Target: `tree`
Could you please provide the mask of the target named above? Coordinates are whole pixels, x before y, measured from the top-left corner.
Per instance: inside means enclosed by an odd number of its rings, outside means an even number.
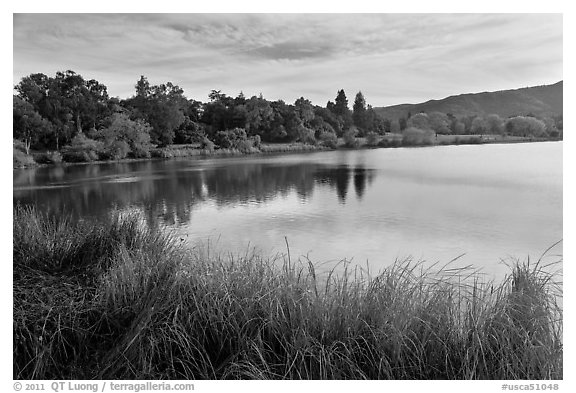
[[[395,119],[391,121],[390,126],[390,132],[393,133],[399,133],[401,130],[400,125],[400,121],[397,119]]]
[[[439,134],[449,134],[451,131],[449,127],[450,123],[449,117],[445,114],[440,112],[431,112],[428,116],[429,120],[429,124],[431,128],[435,132],[436,136]]]
[[[295,111],[298,117],[301,121],[304,126],[308,128],[311,128],[311,123],[315,116],[313,107],[312,103],[308,100],[302,97],[301,97],[295,101],[294,105]]]
[[[523,116],[517,116],[507,120],[505,126],[507,133],[511,135],[529,137],[527,136],[540,137],[545,136],[546,126],[544,122],[533,117]]]
[[[409,118],[407,122],[407,126],[409,127],[416,128],[423,130],[429,130],[431,129],[429,116],[425,113],[417,113]]]
[[[28,155],[31,147],[44,147],[50,143],[50,139],[53,133],[53,129],[52,124],[38,113],[30,103],[17,96],[13,96],[13,138],[24,141],[25,151]]]
[[[82,133],[85,128],[100,126],[103,120],[110,114],[109,98],[106,87],[94,79],[87,81],[80,75],[70,70],[63,72],[57,72],[54,78],[41,74],[32,74],[23,78],[15,88],[18,93],[18,97],[29,103],[38,114],[52,124],[53,131],[50,145],[54,144],[58,150],[61,142],[68,143],[75,134]]]
[[[274,119],[274,112],[272,107],[268,101],[263,98],[254,96],[247,100],[245,105],[246,115],[245,128],[249,136],[250,135],[262,135],[266,133]]]
[[[471,134],[482,135],[487,133],[487,125],[486,121],[482,118],[481,117],[477,117],[473,119],[470,130]]]
[[[367,111],[365,98],[360,90],[356,95],[353,106],[353,113],[352,115],[354,123],[361,131],[363,133],[365,132],[367,127],[366,120],[366,111]]]
[[[407,128],[407,119],[410,117],[405,118],[403,117],[399,119],[399,123],[400,129],[401,131]]]
[[[322,119],[324,122],[329,124],[335,133],[339,136],[341,136],[344,123],[342,118],[336,115],[331,111],[327,108],[323,108],[319,106],[314,108],[315,118],[318,119]]]
[[[485,120],[487,133],[492,134],[496,134],[501,135],[504,131],[504,121],[496,114],[491,114],[487,116]]]
[[[347,98],[343,89],[342,89],[337,92],[337,96],[335,100],[334,111],[335,114],[341,116],[345,116],[349,111]]]
[[[106,149],[118,142],[125,142],[129,148],[129,152],[135,157],[144,157],[149,156],[149,151],[151,147],[150,138],[150,134],[152,130],[151,126],[140,119],[136,120],[131,120],[127,114],[123,113],[114,113],[111,118],[111,125],[101,131],[100,135],[104,142]]]
[[[135,85],[136,94],[132,97],[124,102],[125,106],[131,109],[134,118],[143,120],[152,126],[151,137],[152,142],[162,145],[167,145],[172,144],[175,136],[175,131],[185,120],[184,111],[188,105],[188,100],[183,96],[183,91],[180,87],[169,82],[163,84],[151,86],[145,77],[141,76],[140,80]]]

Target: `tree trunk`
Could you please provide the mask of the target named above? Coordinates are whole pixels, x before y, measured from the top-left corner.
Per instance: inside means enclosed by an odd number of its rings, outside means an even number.
[[[78,112],[76,116],[76,120],[77,130],[79,134],[82,133],[81,122],[80,117],[80,113]]]

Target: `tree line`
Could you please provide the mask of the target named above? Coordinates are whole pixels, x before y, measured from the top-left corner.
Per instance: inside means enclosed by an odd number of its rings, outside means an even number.
[[[236,148],[240,150],[259,146],[260,142],[277,143],[298,142],[336,147],[338,138],[343,138],[346,144],[353,145],[356,137],[374,138],[387,133],[419,132],[441,134],[504,134],[530,136],[559,136],[562,131],[562,118],[540,119],[530,115],[502,119],[498,115],[458,117],[438,112],[409,114],[401,119],[388,120],[380,115],[369,105],[361,92],[357,92],[351,110],[344,89],[338,91],[334,101],[328,101],[325,107],[314,105],[306,98],[300,97],[292,105],[281,100],[269,101],[261,95],[248,98],[241,92],[235,97],[229,96],[218,90],[211,90],[207,103],[187,98],[182,88],[170,82],[152,86],[144,75],[135,83],[135,94],[126,100],[109,96],[105,85],[93,79],[87,80],[73,71],[69,70],[51,77],[39,72],[25,77],[16,85],[13,100],[13,139],[28,153],[30,149],[63,151],[69,161],[87,161],[97,159],[117,159],[127,157],[149,157],[151,148],[180,144],[199,143],[202,148]]]

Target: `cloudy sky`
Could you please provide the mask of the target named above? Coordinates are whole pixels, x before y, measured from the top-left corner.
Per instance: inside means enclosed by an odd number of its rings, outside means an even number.
[[[269,100],[282,99],[290,103],[302,95],[320,106],[335,98],[338,89],[344,88],[351,103],[355,93],[361,89],[370,105],[379,106],[420,102],[462,93],[498,90],[554,83],[563,79],[562,14],[15,14],[13,37],[13,80],[15,85],[25,75],[38,72],[52,75],[59,70],[71,69],[88,79],[96,79],[107,86],[110,95],[125,98],[133,95],[135,82],[144,74],[153,85],[170,81],[183,88],[187,97],[207,101],[208,93],[214,88],[234,97],[242,90],[247,97],[261,93]]]

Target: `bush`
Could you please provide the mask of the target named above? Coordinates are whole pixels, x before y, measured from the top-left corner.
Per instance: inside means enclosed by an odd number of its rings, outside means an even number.
[[[358,129],[353,126],[344,132],[343,136],[344,142],[346,147],[357,147],[359,144],[356,138],[358,134]]]
[[[13,149],[13,166],[16,167],[23,167],[32,166],[36,164],[32,156],[28,155],[15,147]]]
[[[302,126],[298,128],[298,141],[299,141],[305,144],[316,145],[317,141],[315,137],[315,133],[312,129]]]
[[[254,147],[259,149],[261,145],[261,139],[260,135],[256,135],[251,138],[253,142],[253,145]]]
[[[99,159],[99,155],[91,151],[64,151],[62,155],[63,161],[73,163],[88,162],[95,161]]]
[[[336,149],[338,145],[338,140],[336,134],[333,132],[322,132],[319,136],[322,145],[328,147],[332,149]]]
[[[34,158],[37,163],[44,164],[54,164],[61,163],[62,161],[62,156],[59,152],[55,151],[57,152],[49,152],[36,154]]]
[[[232,148],[237,148],[239,143],[248,139],[246,132],[243,128],[234,128],[234,129],[223,131],[218,131],[215,136],[214,140],[217,145],[221,148],[229,149]]]
[[[252,153],[257,151],[258,150],[253,147],[253,141],[251,140],[241,140],[236,143],[236,149],[243,153]]]
[[[386,137],[382,139],[378,144],[379,147],[392,148],[394,148],[402,146],[402,140],[400,139],[395,138],[393,139],[387,139]]]
[[[110,126],[100,132],[106,143],[113,150],[106,155],[113,155],[126,157],[128,155],[134,158],[146,158],[150,157],[150,150],[152,146],[150,139],[151,126],[140,120],[131,120],[128,115],[121,113],[115,113],[112,117],[112,121]],[[117,142],[124,142],[126,145],[115,143]],[[127,145],[129,151],[124,154]]]
[[[130,147],[126,141],[120,140],[116,140],[106,146],[100,156],[105,159],[115,160],[119,160],[127,157],[127,156],[130,151]]]
[[[379,138],[379,136],[377,133],[373,132],[369,132],[366,136],[366,144],[370,146],[376,146],[378,142]]]
[[[28,154],[26,144],[22,141],[17,139],[13,139],[13,148],[23,153]]]
[[[413,127],[407,127],[403,132],[402,144],[406,146],[413,146],[432,145],[434,138],[435,133],[431,130],[424,130]]]
[[[100,155],[104,150],[104,143],[99,141],[94,140],[87,137],[82,133],[80,133],[72,139],[70,146],[66,146],[63,150],[63,160],[69,162],[88,162],[98,160]]]
[[[212,152],[214,151],[214,143],[206,137],[204,137],[200,145],[200,148],[207,151]]]

